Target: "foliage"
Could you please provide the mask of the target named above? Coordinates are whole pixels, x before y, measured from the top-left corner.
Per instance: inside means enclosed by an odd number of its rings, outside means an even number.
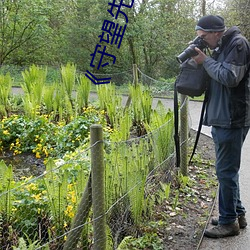
[[[152,98],[151,91],[150,91],[141,84],[136,84],[138,85],[129,85],[129,92],[131,99],[132,104],[131,105],[132,112],[133,118],[133,124],[136,128],[138,137],[139,136],[145,134],[144,124],[146,123],[150,123],[151,114],[152,108]]]
[[[123,109],[121,105],[121,96],[117,95],[116,91],[115,86],[114,84],[103,84],[105,85],[101,85],[97,86],[97,92],[99,101],[100,109],[105,111],[107,116],[107,122],[110,126],[112,128],[116,127],[120,124],[120,120],[122,116],[122,111]]]
[[[14,182],[13,171],[11,166],[7,167],[3,161],[4,160],[0,161],[0,194],[1,192],[0,201],[0,212],[2,216],[4,215],[6,222],[10,223],[10,219],[13,203],[13,196],[10,192],[10,191],[13,187]]]
[[[66,94],[67,94],[70,101],[72,100],[72,92],[74,88],[76,79],[76,66],[72,64],[68,63],[67,64],[66,66],[62,66],[61,69],[62,85],[64,89]]]
[[[13,228],[8,233],[10,240],[18,231],[19,239],[19,245],[29,244],[31,248],[33,244],[37,245],[49,239],[50,235],[54,237],[59,236],[68,230],[75,213],[79,200],[88,180],[90,164],[88,156],[85,155],[84,150],[79,149],[74,155],[66,156],[60,161],[48,160],[46,166],[46,171],[43,176],[36,178],[32,176],[28,177],[24,177],[17,181],[13,181],[10,175],[13,176],[13,171],[11,166],[7,166],[1,161],[1,168],[4,175],[1,177],[2,185],[0,199],[0,215],[4,217],[3,225],[8,225]],[[0,235],[4,235],[2,230],[6,230],[1,226],[2,218],[0,221]],[[5,232],[1,246],[5,246],[4,240],[6,239],[7,233]],[[63,244],[60,240],[55,244]],[[8,181],[12,185],[5,185]],[[72,165],[72,157],[75,161]]]
[[[131,236],[125,237],[118,247],[117,250],[125,250],[129,249],[133,250],[140,249],[146,249],[163,250],[162,241],[156,233],[144,233],[146,234],[138,238],[134,238]]]
[[[0,64],[31,65],[35,63],[42,65],[59,65],[71,62],[78,66],[81,71],[85,71],[90,68],[91,56],[100,40],[100,34],[108,35],[103,29],[104,20],[109,20],[124,27],[125,20],[122,14],[115,21],[108,11],[109,7],[109,1],[87,0],[68,1],[66,0],[54,1],[36,0],[32,1],[24,0],[19,0],[14,3],[3,0],[0,7],[3,11],[0,25],[2,37],[1,42]],[[156,0],[150,1],[134,1],[134,8],[121,8],[128,18],[128,23],[119,49],[113,44],[102,42],[106,47],[107,52],[116,56],[116,65],[100,68],[99,73],[115,73],[114,82],[119,85],[125,83],[129,80],[120,72],[130,70],[133,64],[137,64],[141,70],[151,77],[158,79],[162,77],[167,78],[176,76],[178,69],[178,64],[175,58],[186,46],[188,42],[194,38],[195,34],[194,27],[198,16],[211,13],[224,14],[231,19],[230,14],[235,19],[234,24],[242,23],[247,17],[247,8],[239,8],[245,1],[240,1],[238,6],[228,0],[225,4],[227,8],[221,8],[217,4],[212,5],[210,0],[205,2],[205,13],[200,7],[201,3],[193,0],[184,1],[176,0]],[[228,8],[233,5],[237,8]],[[248,27],[242,26],[243,30]]]
[[[81,75],[78,80],[79,84],[77,90],[77,92],[76,101],[79,114],[83,108],[87,108],[88,106],[89,98],[91,87],[91,81],[85,76]]]
[[[24,83],[20,85],[24,91],[24,96],[23,100],[24,106],[24,110],[27,116],[31,117],[35,117],[39,111],[41,104],[43,95],[43,91],[46,79],[47,72],[47,68],[43,69],[38,67],[34,65],[32,65],[29,69],[22,72]]]
[[[9,73],[5,74],[7,75],[0,75],[0,117],[2,116],[6,116],[8,115],[8,111],[10,110],[8,98],[9,98],[11,91],[12,81],[11,77]]]
[[[166,112],[165,108],[161,102],[159,101],[155,110],[152,111],[151,118],[151,123],[146,123],[145,125],[146,129],[148,132],[152,132],[151,136],[154,153],[155,157],[159,163],[165,160],[170,155],[173,150],[174,144],[172,136],[173,134],[174,125],[173,112],[170,111]]]
[[[22,60],[26,61],[24,54],[28,57],[31,53],[37,50],[45,45],[47,41],[44,39],[48,34],[49,27],[46,24],[46,18],[45,14],[48,9],[44,1],[38,1],[18,0],[14,2],[8,1],[1,1],[0,6],[2,11],[1,16],[1,20],[0,31],[2,35],[1,40],[0,65],[2,65],[6,60],[11,61],[17,63],[22,64]]]
[[[3,118],[0,122],[1,125],[0,130],[0,145],[1,151],[12,150],[14,155],[26,152],[33,152],[37,158],[63,155],[65,152],[73,150],[88,139],[89,131],[91,124],[101,122],[103,117],[90,107],[84,111],[83,115],[73,120],[67,124],[63,122],[56,124],[50,121],[50,116],[38,116],[34,119],[23,116],[18,116],[14,115],[8,118]]]
[[[111,225],[116,222],[118,227],[124,227],[124,223],[135,228],[140,227],[142,220],[146,218],[153,206],[147,207],[150,201],[144,199],[147,178],[151,167],[159,161],[157,153],[163,145],[159,143],[161,139],[153,141],[151,133],[154,131],[163,140],[168,140],[168,133],[172,132],[171,114],[158,105],[156,114],[151,110],[152,98],[150,91],[138,85],[134,89],[131,85],[133,106],[124,109],[121,104],[121,97],[115,93],[115,85],[108,85],[98,86],[97,90],[100,97],[101,108],[95,108],[89,105],[81,110],[72,110],[78,106],[71,105],[68,110],[65,104],[56,109],[52,106],[57,102],[57,91],[67,92],[68,100],[70,104],[70,93],[73,89],[69,83],[69,93],[63,87],[51,85],[47,93],[51,98],[53,95],[53,103],[43,101],[46,108],[40,105],[40,110],[44,111],[51,110],[49,114],[30,116],[22,114],[5,117],[0,121],[0,145],[3,153],[7,150],[11,150],[14,155],[26,152],[33,152],[37,158],[45,157],[46,169],[44,174],[35,181],[31,178],[20,180],[15,184],[17,188],[8,193],[13,195],[13,208],[10,212],[11,218],[10,222],[14,233],[8,232],[13,238],[19,228],[25,228],[19,236],[25,239],[26,246],[29,242],[26,235],[36,244],[42,244],[41,240],[55,239],[53,243],[61,247],[66,239],[58,236],[66,234],[69,229],[82,193],[87,181],[90,170],[89,155],[83,151],[89,144],[89,130],[91,124],[100,123],[104,125],[105,138],[106,182],[105,186],[106,196],[106,208],[110,210],[108,218],[113,244],[117,247],[122,237],[119,230],[115,232],[116,226]],[[138,120],[143,127],[151,127],[151,131],[143,137],[138,138],[134,131],[133,121],[136,113],[142,114]],[[24,73],[27,82],[35,82],[38,68],[34,67]],[[60,123],[55,119],[54,110],[61,110],[61,115],[75,112],[75,117],[70,118],[61,116]],[[158,128],[164,125],[166,130],[163,134]],[[114,222],[114,216],[119,216],[123,219]],[[168,157],[167,150],[163,150],[162,156]],[[31,85],[27,84],[25,91],[29,92]],[[70,68],[69,77],[64,78],[73,80]],[[139,244],[147,245],[147,238]],[[77,98],[71,100],[73,105],[77,103]],[[54,161],[51,157],[56,157],[59,161]],[[10,243],[14,245],[22,244],[21,240],[19,243]],[[135,105],[138,98],[140,105]],[[86,93],[90,90],[87,84]],[[121,199],[123,203],[116,203]],[[37,230],[37,224],[41,229]]]

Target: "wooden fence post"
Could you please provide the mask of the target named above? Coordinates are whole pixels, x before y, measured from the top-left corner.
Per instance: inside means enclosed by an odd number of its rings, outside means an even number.
[[[77,244],[81,236],[83,230],[83,226],[86,221],[88,217],[91,206],[91,176],[89,176],[89,178],[80,202],[78,206],[78,209],[75,217],[72,224],[70,232],[67,237],[67,239],[64,245],[63,250],[66,250],[77,249]]]
[[[181,96],[181,100],[180,107],[181,105],[180,114],[180,146],[181,144],[180,151],[180,164],[181,174],[185,176],[187,176],[188,172],[188,98],[186,95],[182,95],[181,93],[180,98]]]
[[[91,126],[90,130],[91,144],[91,157],[92,193],[93,217],[93,229],[94,239],[93,250],[106,250],[106,227],[105,204],[105,195],[104,188],[105,190],[104,175],[104,155],[103,138],[103,134],[102,125],[96,124]]]
[[[138,83],[138,76],[137,65],[135,64],[133,64],[133,75],[134,85],[137,85]]]

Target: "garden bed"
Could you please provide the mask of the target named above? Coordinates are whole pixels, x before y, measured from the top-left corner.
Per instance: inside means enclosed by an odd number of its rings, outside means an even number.
[[[203,235],[203,231],[205,227],[214,203],[214,199],[216,195],[217,187],[217,183],[213,164],[214,160],[214,151],[212,139],[204,135],[201,135],[197,150],[197,154],[194,158],[194,163],[189,166],[188,179],[184,178],[177,180],[176,169],[173,172],[171,183],[171,191],[168,198],[154,205],[154,214],[150,221],[140,227],[137,231],[137,237],[133,238],[125,235],[124,241],[129,240],[126,247],[130,246],[130,249],[168,249],[174,250],[185,249],[189,250],[198,249],[200,243]],[[4,159],[7,164],[12,164],[14,173],[16,178],[32,175],[37,176],[43,173],[45,169],[42,159],[37,159],[34,154],[26,154],[28,153],[15,156],[10,156],[6,155]],[[193,131],[191,131],[191,139],[195,136]],[[152,195],[153,191],[148,190],[148,195]],[[126,232],[130,232],[129,227]],[[134,230],[132,225],[131,232]],[[118,249],[126,249],[121,247]]]

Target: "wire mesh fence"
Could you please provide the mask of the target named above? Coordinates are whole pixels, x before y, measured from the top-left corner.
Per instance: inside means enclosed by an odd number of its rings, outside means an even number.
[[[147,128],[149,132],[141,136],[122,141],[117,141],[105,138],[96,139],[89,148],[80,148],[74,153],[74,157],[67,156],[63,159],[59,160],[48,159],[42,167],[44,173],[34,176],[16,178],[14,169],[1,160],[0,173],[0,245],[1,249],[99,249],[117,249],[129,237],[136,237],[139,233],[138,228],[142,221],[149,220],[154,214],[154,205],[157,199],[161,199],[162,193],[161,183],[170,183],[175,169],[175,159],[173,135],[174,131],[172,112],[165,116],[165,122]],[[93,172],[93,166],[99,165],[103,160],[103,183],[101,178],[93,181],[102,170],[98,169]],[[101,144],[103,148],[99,148],[97,152],[91,150]],[[95,215],[95,210],[103,207],[104,202],[104,211],[100,210]],[[180,109],[185,108],[184,101]],[[182,145],[186,143],[184,139]]]
[[[76,162],[59,162],[47,161],[45,172],[40,176],[22,179],[18,187],[11,189],[14,178],[11,168],[7,168],[2,161],[1,188],[5,190],[0,196],[1,212],[1,249],[13,249],[13,246],[19,246],[25,243],[27,247],[32,245],[35,249],[92,249],[94,242],[105,240],[108,249],[116,249],[125,237],[131,235],[136,235],[137,226],[144,220],[150,217],[154,212],[153,207],[154,201],[160,182],[170,181],[174,163],[173,140],[168,140],[166,144],[164,135],[170,124],[166,124],[159,129],[146,136],[127,141],[109,143],[105,142],[105,213],[97,218],[93,219],[93,210],[91,206],[95,198],[98,205],[101,200],[100,196],[92,197],[93,192],[90,178],[89,149],[81,153],[83,160]],[[107,240],[102,238],[103,231],[94,239],[93,225],[100,222],[98,221],[106,215],[106,226]],[[158,156],[164,159],[160,163]],[[66,240],[71,237],[69,244]],[[106,249],[97,247],[96,249]],[[99,161],[99,156],[96,156]]]

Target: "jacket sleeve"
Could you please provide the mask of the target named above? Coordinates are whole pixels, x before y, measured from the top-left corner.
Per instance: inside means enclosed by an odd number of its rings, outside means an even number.
[[[223,59],[219,57],[217,61],[210,57],[207,57],[204,62],[203,65],[208,74],[212,78],[217,82],[228,87],[237,87],[240,82],[243,78],[247,71],[249,66],[250,55],[249,51],[249,47],[246,41],[242,38],[238,38],[233,41],[231,45],[227,49],[227,54],[226,52]],[[221,63],[220,60],[224,60]]]

